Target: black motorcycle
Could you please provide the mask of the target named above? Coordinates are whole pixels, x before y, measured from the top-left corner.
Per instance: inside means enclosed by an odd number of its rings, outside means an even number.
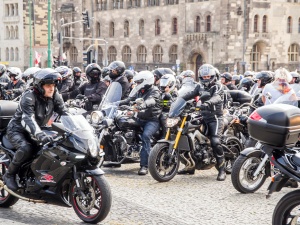
[[[0,150],[0,207],[9,207],[13,205],[20,199],[32,202],[45,203],[59,205],[68,207],[72,206],[75,212],[82,221],[89,223],[97,223],[105,219],[109,212],[111,207],[111,194],[110,187],[104,176],[104,172],[98,168],[101,157],[97,140],[93,133],[93,129],[83,116],[79,115],[75,116],[70,115],[61,117],[59,122],[53,122],[52,127],[44,131],[55,138],[53,143],[48,143],[42,146],[33,141],[32,144],[37,150],[32,160],[24,163],[19,170],[16,180],[19,188],[17,192],[13,192],[4,185],[2,178],[8,167],[15,153],[15,150],[5,135],[5,128],[2,126]],[[5,114],[0,111],[0,115]]]

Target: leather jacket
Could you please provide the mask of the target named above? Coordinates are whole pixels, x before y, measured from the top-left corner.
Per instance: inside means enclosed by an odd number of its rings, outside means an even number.
[[[111,81],[113,82],[117,82],[121,84],[122,88],[122,96],[121,98],[122,100],[127,98],[129,95],[131,90],[130,87],[131,87],[130,83],[129,83],[127,78],[123,75]]]
[[[11,90],[12,92],[12,97],[13,99],[17,97],[23,93],[26,89],[26,83],[22,80],[18,80],[18,81],[15,85],[11,80],[8,84],[5,89],[7,90]]]
[[[74,82],[72,78],[68,77],[67,79],[61,81],[63,82],[58,85],[58,90],[62,95],[64,101],[68,100],[70,97],[71,92],[75,89]]]

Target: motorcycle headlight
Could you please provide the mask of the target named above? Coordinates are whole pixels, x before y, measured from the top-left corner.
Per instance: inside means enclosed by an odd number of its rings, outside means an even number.
[[[94,124],[98,124],[104,117],[103,113],[100,111],[93,111],[91,114],[91,122]]]
[[[179,118],[167,118],[166,123],[166,127],[168,128],[175,127],[173,126],[177,125],[178,121],[179,123]]]
[[[88,139],[88,143],[89,151],[92,157],[94,157],[94,158],[98,156],[98,151],[99,151],[97,147],[97,143],[96,143],[95,139]]]

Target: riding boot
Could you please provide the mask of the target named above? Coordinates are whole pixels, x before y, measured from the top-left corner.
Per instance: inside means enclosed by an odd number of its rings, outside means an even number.
[[[217,180],[220,181],[224,181],[226,178],[225,165],[225,161],[223,156],[221,157],[217,157],[217,165],[218,173]]]
[[[14,164],[12,161],[9,166],[7,171],[6,172],[3,177],[3,180],[6,185],[9,189],[13,191],[17,191],[18,187],[17,183],[15,179],[20,166],[19,164]]]

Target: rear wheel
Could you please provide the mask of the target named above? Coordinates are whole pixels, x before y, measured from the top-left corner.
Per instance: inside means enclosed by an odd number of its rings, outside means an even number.
[[[231,174],[232,172],[232,168],[236,159],[237,159],[240,154],[240,153],[242,150],[242,145],[239,140],[238,138],[234,137],[228,137],[225,142],[225,144],[229,150],[230,150],[232,154],[233,152],[233,156],[228,159],[225,160],[225,171],[227,174]]]

